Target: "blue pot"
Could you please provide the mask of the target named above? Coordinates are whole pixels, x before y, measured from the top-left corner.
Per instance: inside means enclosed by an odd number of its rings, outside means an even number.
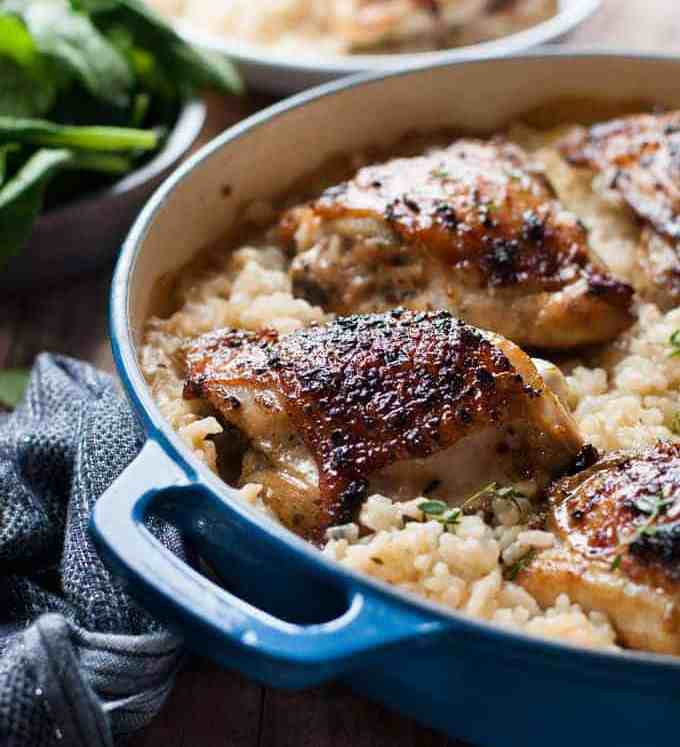
[[[405,132],[447,126],[480,131],[495,129],[537,104],[559,98],[648,100],[680,107],[680,59],[625,54],[542,52],[518,57],[425,67],[383,76],[357,78],[316,89],[259,113],[214,140],[175,172],[147,204],[126,241],[114,278],[111,312],[113,350],[121,380],[150,438],[141,453],[96,505],[91,527],[105,557],[150,611],[177,628],[192,649],[264,683],[296,689],[341,676],[359,691],[456,736],[481,745],[573,747],[576,742],[583,746],[660,747],[675,737],[675,711],[680,712],[680,659],[637,653],[596,653],[511,632],[461,616],[341,567],[237,498],[234,491],[199,463],[162,418],[139,371],[136,349],[144,321],[155,309],[166,275],[179,269],[200,247],[223,235],[249,202],[282,194],[304,175],[336,153],[391,142]],[[176,524],[196,546],[219,579],[219,583],[185,565],[160,544],[143,525],[149,515],[158,515]]]

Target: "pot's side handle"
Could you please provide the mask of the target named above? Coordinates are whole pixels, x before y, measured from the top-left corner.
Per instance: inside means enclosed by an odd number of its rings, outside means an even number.
[[[336,619],[319,624],[299,625],[278,619],[235,596],[189,566],[160,543],[145,526],[145,519],[152,504],[160,499],[170,498],[175,505],[191,505],[192,496],[212,500],[226,511],[226,505],[203,486],[188,479],[158,444],[151,439],[140,454],[97,502],[91,520],[91,530],[105,560],[127,583],[131,592],[155,614],[180,632],[190,647],[230,668],[235,668],[256,679],[275,686],[302,687],[324,681],[355,667],[367,664],[385,648],[408,642],[410,647],[428,644],[449,630],[450,623],[390,596],[347,579],[337,591],[345,597],[344,610]],[[289,563],[289,547],[279,542],[282,564]]]

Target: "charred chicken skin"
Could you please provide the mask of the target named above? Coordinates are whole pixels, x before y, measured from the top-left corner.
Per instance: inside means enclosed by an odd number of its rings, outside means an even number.
[[[566,593],[586,609],[596,609],[607,614],[617,629],[622,643],[627,647],[680,655],[680,444],[660,443],[654,447],[634,453],[613,452],[588,469],[557,482],[549,496],[548,528],[556,534],[560,546],[543,552],[526,565],[517,579],[542,605],[550,606],[559,594]]]
[[[543,381],[529,357],[509,341],[469,326],[444,311],[419,313],[400,309],[379,315],[352,316],[279,336],[274,332],[253,333],[226,329],[197,338],[186,351],[186,397],[206,399],[223,419],[246,437],[249,448],[243,460],[241,482],[263,483],[268,503],[286,525],[311,540],[320,542],[326,528],[349,521],[368,492],[384,492],[402,499],[416,498],[430,486],[430,494],[462,499],[493,478],[503,481],[532,480],[543,487],[572,461],[583,444],[570,415]]]
[[[666,309],[680,304],[680,110],[663,114],[642,114],[619,119],[589,128],[576,128],[562,143],[562,152],[572,164],[589,168],[600,174],[605,185],[626,203],[641,222],[642,228],[637,263],[640,270],[638,290]]]
[[[610,340],[630,324],[631,287],[614,279],[589,249],[586,230],[574,216],[563,209],[540,170],[518,147],[503,141],[458,140],[448,148],[417,157],[394,160],[361,169],[353,179],[329,189],[315,202],[288,211],[281,220],[280,233],[296,255],[290,268],[295,292],[339,314],[382,311],[401,305],[414,309],[445,308],[469,323],[497,332],[523,346],[558,349]]]

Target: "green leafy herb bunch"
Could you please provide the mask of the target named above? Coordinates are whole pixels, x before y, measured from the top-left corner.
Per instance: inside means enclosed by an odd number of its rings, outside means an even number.
[[[41,210],[64,202],[121,177],[162,144],[164,136],[172,127],[182,103],[204,88],[239,93],[240,81],[228,60],[188,45],[159,16],[139,0],[0,0],[0,265],[22,249]]]

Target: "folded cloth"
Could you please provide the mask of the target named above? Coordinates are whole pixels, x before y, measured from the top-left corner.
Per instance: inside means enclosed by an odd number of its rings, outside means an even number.
[[[103,565],[88,533],[88,517],[97,498],[134,457],[143,444],[143,433],[112,378],[72,359],[44,354],[36,360],[24,400],[13,413],[0,415],[0,743],[1,747],[106,746],[147,724],[162,705],[170,689],[182,655],[180,641],[136,604]],[[173,551],[184,558],[182,541],[175,529],[159,523],[150,528]]]

